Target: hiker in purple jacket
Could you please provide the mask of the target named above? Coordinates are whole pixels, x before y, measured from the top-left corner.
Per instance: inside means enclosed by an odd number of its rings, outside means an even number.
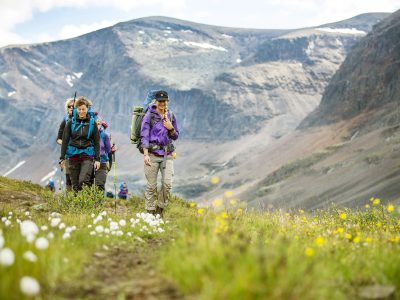
[[[143,146],[144,158],[144,171],[147,182],[145,194],[145,206],[148,213],[163,215],[163,211],[167,204],[170,196],[170,191],[172,187],[173,167],[173,159],[172,155],[175,149],[172,142],[178,139],[179,132],[175,116],[167,108],[167,103],[169,100],[167,92],[163,91],[157,91],[154,97],[156,101],[150,107],[143,119],[141,127],[141,142]],[[161,190],[158,194],[158,201],[157,198],[157,179],[159,171],[161,172],[162,183]]]
[[[109,135],[105,131],[108,126],[108,124],[102,120],[102,118],[98,116],[96,123],[97,123],[98,128],[100,136],[100,168],[96,171],[95,176],[95,184],[100,190],[104,191],[108,172],[109,172],[110,168],[109,158],[111,153],[116,151],[116,147],[112,147]]]
[[[126,182],[122,182],[124,183],[120,184],[120,189],[118,194],[118,198],[120,199],[124,199],[126,200],[128,196],[128,191],[129,193]]]

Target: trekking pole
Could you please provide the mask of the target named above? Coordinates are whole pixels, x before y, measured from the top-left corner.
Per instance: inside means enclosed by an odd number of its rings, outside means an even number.
[[[166,167],[167,151],[167,147],[165,146],[162,148],[164,149],[164,153],[163,160],[161,164],[161,186],[162,194],[164,205],[164,210],[166,206],[166,197],[164,185],[165,181],[165,171]],[[161,215],[160,216],[161,218]]]
[[[113,166],[114,174],[114,179],[113,177],[114,181],[114,212],[116,215],[116,167],[115,152],[112,153]],[[113,143],[113,147],[115,147],[115,143]]]
[[[95,162],[96,162],[95,160],[93,166],[94,177],[93,186],[94,200],[95,206],[96,204],[96,191],[97,193],[96,186],[96,166]]]

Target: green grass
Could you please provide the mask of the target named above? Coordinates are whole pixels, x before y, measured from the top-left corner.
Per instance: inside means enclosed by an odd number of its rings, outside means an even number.
[[[140,270],[140,280],[153,279],[156,270],[175,285],[186,298],[195,299],[358,299],[360,292],[365,286],[375,285],[393,287],[397,294],[391,297],[397,299],[400,286],[400,207],[381,204],[379,199],[366,200],[367,207],[353,210],[333,206],[327,209],[310,212],[299,210],[286,212],[279,210],[260,212],[247,211],[245,204],[232,199],[229,193],[209,208],[200,208],[177,197],[173,197],[166,213],[167,222],[164,233],[151,233],[141,231],[139,227],[120,227],[124,235],[118,236],[104,233],[91,235],[97,225],[108,226],[107,218],[117,220],[135,218],[135,213],[145,211],[142,196],[136,196],[127,201],[110,199],[102,201],[98,207],[92,209],[86,204],[90,195],[88,190],[73,199],[69,196],[63,198],[46,196],[46,202],[40,210],[7,202],[0,202],[0,217],[7,216],[12,211],[11,226],[0,221],[0,228],[6,241],[5,246],[13,250],[16,259],[12,267],[0,266],[0,299],[25,299],[19,288],[19,281],[22,276],[31,276],[37,279],[41,286],[40,299],[58,299],[61,290],[74,286],[67,296],[83,299],[89,296],[80,291],[81,286],[70,284],[86,280],[85,285],[106,292],[117,290],[103,285],[91,272],[98,272],[93,261],[94,254],[109,248],[135,249],[141,258],[151,257],[153,268]],[[47,250],[40,250],[21,236],[17,219],[23,220],[30,219],[25,214],[26,209],[30,211],[30,217],[39,226],[46,225],[49,229],[40,231],[37,237],[46,236],[50,231],[54,233],[54,239],[49,239],[50,245]],[[48,218],[53,209],[62,213],[61,220],[67,226],[75,225],[78,229],[72,232],[70,238],[63,239],[64,229],[52,228]],[[38,261],[33,263],[21,258],[28,249],[38,256]],[[107,210],[107,216],[94,225],[94,219],[102,210]],[[136,282],[120,283],[128,296],[131,285],[135,288]],[[126,276],[134,274],[131,270],[141,265],[135,265],[126,271]],[[123,268],[129,261],[124,260],[116,269]],[[102,268],[107,268],[107,260],[100,264]],[[107,259],[122,252],[114,251]],[[10,187],[18,183],[11,183],[6,189],[10,192]],[[40,188],[37,193],[42,195]]]
[[[366,286],[375,284],[394,287],[398,290],[400,286],[400,235],[399,212],[388,212],[385,206],[377,205],[365,210],[354,210],[333,208],[308,214],[301,212],[284,213],[280,211],[257,213],[244,213],[233,210],[216,213],[212,211],[199,215],[196,209],[189,210],[185,217],[178,221],[183,229],[176,240],[167,247],[160,255],[160,269],[177,282],[185,294],[197,299],[357,299],[360,289]],[[221,218],[226,223],[221,231]]]

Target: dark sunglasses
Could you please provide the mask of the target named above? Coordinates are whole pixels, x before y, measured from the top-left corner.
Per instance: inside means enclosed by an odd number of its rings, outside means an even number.
[[[66,106],[69,108],[73,108],[73,105],[68,105],[70,106]]]

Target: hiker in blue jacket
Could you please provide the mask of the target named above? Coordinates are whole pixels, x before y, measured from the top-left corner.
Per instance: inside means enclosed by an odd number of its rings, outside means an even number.
[[[81,96],[77,100],[75,104],[76,111],[70,120],[66,124],[63,134],[60,159],[60,166],[64,168],[66,159],[68,159],[73,190],[76,192],[82,189],[82,185],[90,185],[90,181],[93,168],[94,167],[96,171],[100,168],[100,137],[98,127],[96,126],[94,117],[88,113],[90,103],[86,98]]]

